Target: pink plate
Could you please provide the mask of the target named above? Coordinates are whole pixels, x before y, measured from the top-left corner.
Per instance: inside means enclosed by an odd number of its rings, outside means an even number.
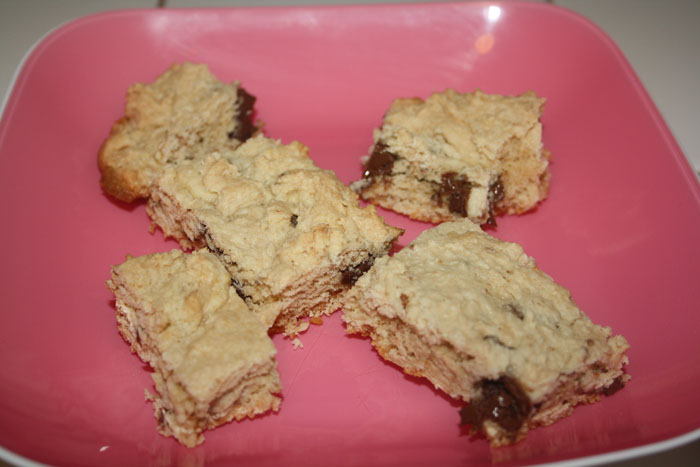
[[[543,4],[468,4],[345,7],[127,11],[93,16],[75,21],[49,34],[31,53],[19,74],[0,123],[0,200],[4,222],[0,237],[6,249],[0,267],[0,446],[21,456],[57,465],[307,465],[430,464],[441,465],[520,464],[572,459],[643,446],[700,431],[700,193],[697,180],[644,89],[617,47],[595,26],[570,12]],[[534,213],[501,219],[494,235],[521,243],[542,269],[571,290],[577,303],[598,323],[608,325],[631,342],[629,371],[633,378],[625,389],[595,405],[578,408],[570,418],[532,432],[526,441],[509,448],[490,449],[485,441],[466,437],[459,427],[458,405],[422,380],[409,377],[377,356],[366,339],[346,336],[339,312],[302,336],[304,348],[294,351],[289,341],[276,336],[284,398],[281,412],[227,425],[207,433],[203,446],[189,450],[157,434],[151,406],[143,398],[144,388],[151,387],[150,373],[116,331],[113,298],[104,285],[111,265],[133,255],[169,250],[177,244],[150,233],[143,203],[131,207],[111,200],[99,187],[96,153],[112,124],[123,112],[125,90],[130,83],[151,81],[174,61],[206,62],[222,81],[240,80],[258,99],[258,113],[268,136],[304,142],[319,165],[333,169],[345,183],[361,177],[360,159],[371,143],[372,131],[395,96],[426,96],[444,88],[514,94],[531,89],[548,100],[543,121],[545,145],[553,152],[551,195]],[[405,245],[428,226],[382,210],[389,222],[408,229],[399,244]]]

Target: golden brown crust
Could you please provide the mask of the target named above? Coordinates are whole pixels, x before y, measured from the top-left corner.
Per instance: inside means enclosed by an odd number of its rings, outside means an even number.
[[[215,150],[233,149],[252,134],[260,132],[261,125],[253,126],[249,120],[252,116],[252,108],[255,98],[243,90],[238,83],[224,84],[211,74],[206,66],[186,63],[173,65],[153,82],[149,84],[135,83],[127,89],[124,116],[116,121],[98,153],[98,164],[101,174],[100,184],[107,193],[122,201],[130,202],[139,198],[147,198],[152,184],[166,166],[203,156]]]
[[[110,159],[108,144],[110,140],[109,136],[102,144],[98,152],[98,167],[101,173],[100,184],[103,189],[108,193],[118,199],[125,202],[132,202],[139,198],[146,198],[148,194],[147,190],[139,189],[139,186],[133,180],[137,177],[132,170],[126,170],[116,167]],[[129,117],[125,116],[115,122],[110,132],[110,136],[120,133],[127,124]]]

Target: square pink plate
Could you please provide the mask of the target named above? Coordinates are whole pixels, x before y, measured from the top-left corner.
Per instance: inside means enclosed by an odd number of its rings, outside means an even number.
[[[127,11],[90,16],[59,27],[37,45],[23,64],[0,121],[0,239],[5,248],[0,265],[0,443],[4,457],[13,453],[42,463],[80,466],[179,465],[464,465],[536,463],[584,458],[623,450],[630,456],[644,446],[700,436],[700,185],[644,89],[617,47],[596,26],[567,11],[544,4],[467,4],[338,7]],[[258,99],[258,114],[269,137],[305,142],[318,165],[334,170],[345,183],[361,177],[360,158],[371,144],[372,133],[394,97],[425,96],[449,88],[511,94],[532,90],[548,99],[543,120],[545,146],[553,152],[551,196],[529,215],[501,218],[493,235],[522,244],[543,270],[572,291],[575,301],[597,322],[628,338],[631,381],[624,390],[547,428],[535,429],[525,441],[509,448],[491,449],[484,440],[470,439],[459,428],[458,405],[423,381],[407,376],[374,353],[367,339],[346,336],[338,313],[301,336],[305,348],[294,351],[290,341],[276,336],[284,399],[280,413],[229,424],[207,433],[203,446],[189,450],[157,434],[152,408],[143,398],[144,388],[151,387],[150,373],[116,331],[113,298],[104,285],[111,265],[122,262],[126,253],[137,255],[176,248],[158,232],[151,234],[143,203],[130,206],[115,202],[99,188],[96,155],[112,124],[123,112],[125,89],[134,82],[149,82],[175,61],[205,62],[224,81],[240,80]],[[428,225],[382,210],[389,222],[407,229],[399,244],[405,245]]]

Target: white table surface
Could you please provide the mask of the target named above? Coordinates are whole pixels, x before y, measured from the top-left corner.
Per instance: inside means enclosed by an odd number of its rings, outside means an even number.
[[[549,2],[568,8],[585,16],[602,28],[619,46],[639,76],[687,158],[696,171],[700,170],[700,2],[692,0],[554,0]],[[227,0],[79,0],[0,0],[0,95],[8,95],[15,74],[25,54],[45,33],[67,21],[96,12],[128,8],[154,8],[161,2],[166,7],[320,4],[345,3],[377,3],[370,0]],[[658,453],[610,464],[618,467],[637,466],[700,466],[700,441],[695,441]],[[383,0],[383,3],[396,3],[398,0]],[[18,458],[13,460],[21,465],[25,460]],[[9,465],[0,459],[0,466]]]

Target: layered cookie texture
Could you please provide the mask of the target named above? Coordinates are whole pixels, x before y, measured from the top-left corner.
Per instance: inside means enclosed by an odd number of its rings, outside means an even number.
[[[621,335],[613,336],[610,329],[594,324],[573,302],[570,293],[537,268],[519,245],[501,241],[488,235],[468,219],[445,223],[425,231],[405,248],[393,256],[378,259],[370,271],[358,280],[345,301],[343,316],[348,332],[370,336],[373,345],[384,358],[397,364],[410,374],[424,377],[452,397],[469,403],[461,412],[463,422],[474,432],[483,432],[494,446],[513,443],[525,437],[528,430],[539,425],[547,425],[570,414],[577,404],[593,402],[620,389],[630,377],[625,372],[627,342]]]
[[[165,234],[178,240],[184,248],[210,248],[226,267],[239,294],[267,326],[294,336],[309,324],[300,318],[329,314],[340,307],[345,292],[380,257],[386,254],[402,230],[387,225],[373,206],[359,207],[357,196],[330,171],[319,169],[309,157],[307,147],[297,142],[286,145],[258,134],[233,151],[224,151],[166,168],[154,187],[147,208],[149,215]]]
[[[215,256],[206,250],[186,254],[178,250],[138,257],[128,257],[125,262],[112,268],[111,278],[106,284],[116,297],[116,315],[119,330],[134,352],[152,367],[156,393],[147,395],[153,402],[159,432],[165,436],[172,436],[188,448],[204,441],[202,432],[234,419],[239,420],[279,409],[281,387],[275,360],[276,350],[264,327],[248,308],[232,286],[230,276]]]
[[[255,97],[250,94],[237,82],[226,84],[221,82],[211,73],[206,65],[186,63],[173,65],[151,84],[134,84],[127,89],[125,115],[115,123],[109,136],[100,148],[98,162],[101,173],[101,185],[105,191],[119,200],[130,202],[136,199],[148,197],[151,186],[166,166],[205,155],[214,150],[233,149],[259,131],[252,121]]]
[[[394,100],[383,119],[381,127],[374,131],[374,143],[363,163],[364,177],[351,186],[362,198],[378,205],[409,216],[413,219],[437,223],[466,217],[479,224],[495,224],[494,216],[501,214],[521,214],[531,209],[547,196],[550,177],[548,169],[549,153],[542,146],[542,127],[540,119],[545,101],[530,91],[516,97],[485,94],[481,92],[461,93],[449,89],[426,98],[401,98]]]

